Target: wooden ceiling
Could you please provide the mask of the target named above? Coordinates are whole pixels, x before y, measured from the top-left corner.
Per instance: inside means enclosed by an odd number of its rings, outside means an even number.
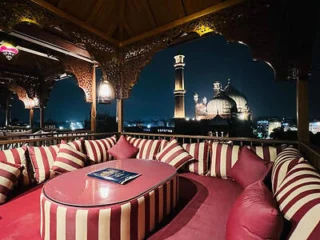
[[[169,29],[192,20],[201,16],[229,7],[242,1],[243,0],[30,0],[35,3],[61,17],[70,21],[111,42],[121,45],[126,45]]]

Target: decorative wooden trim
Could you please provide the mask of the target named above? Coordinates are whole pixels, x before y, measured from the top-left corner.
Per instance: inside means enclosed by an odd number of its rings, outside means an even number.
[[[119,43],[120,47],[129,45],[133,43],[147,38],[167,31],[171,29],[173,29],[179,26],[195,20],[200,18],[217,12],[243,2],[245,0],[228,0],[226,1],[221,3],[205,9],[196,13],[190,15],[186,17],[181,18],[177,20],[160,27],[147,32],[134,37],[125,41]]]

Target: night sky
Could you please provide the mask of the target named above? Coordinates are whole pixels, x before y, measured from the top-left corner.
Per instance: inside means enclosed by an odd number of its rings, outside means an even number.
[[[210,36],[195,41],[168,48],[157,53],[152,60],[142,71],[138,82],[132,90],[130,98],[126,100],[124,106],[125,120],[169,119],[173,117],[174,105],[174,94],[173,96],[175,74],[173,65],[174,61],[173,57],[179,52],[185,55],[185,87],[187,92],[185,96],[186,116],[193,117],[194,111],[193,95],[197,91],[200,100],[205,96],[210,100],[213,96],[212,85],[214,81],[219,81],[225,86],[229,77],[232,85],[246,96],[254,117],[263,116],[296,117],[296,87],[294,82],[282,82],[274,80],[273,70],[263,61],[253,61],[250,50],[247,46],[236,43],[227,43],[222,36]],[[75,79],[71,78],[56,83],[51,93],[44,119],[52,119],[57,121],[74,120],[83,120],[89,118],[90,105],[84,101],[84,92],[78,88]],[[320,117],[318,103],[320,99],[318,92],[320,88],[319,79],[319,69],[313,72],[310,82],[310,118]],[[28,121],[28,111],[24,110],[22,102],[15,100],[13,106],[12,119],[17,118],[24,121]],[[108,113],[115,116],[115,102],[109,105],[98,105],[98,113]],[[318,54],[314,59],[314,65],[319,64]],[[319,48],[314,51],[319,53]],[[97,76],[101,76],[100,71]],[[38,118],[37,111],[35,117]]]

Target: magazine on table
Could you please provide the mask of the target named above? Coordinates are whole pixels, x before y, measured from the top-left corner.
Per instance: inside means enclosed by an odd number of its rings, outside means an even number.
[[[114,182],[120,184],[124,184],[131,180],[136,178],[142,174],[127,171],[119,169],[111,168],[106,168],[97,171],[91,172],[87,174],[88,176],[93,177],[100,179]]]

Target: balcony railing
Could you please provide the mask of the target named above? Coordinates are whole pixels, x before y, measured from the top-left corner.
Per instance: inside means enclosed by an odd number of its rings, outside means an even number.
[[[127,132],[123,133],[115,132],[110,132],[108,133],[81,133],[73,134],[69,133],[64,135],[57,136],[54,134],[41,134],[36,138],[29,138],[30,134],[25,135],[24,134],[25,138],[14,139],[9,140],[7,139],[0,139],[0,150],[2,150],[19,147],[27,145],[32,146],[47,146],[57,144],[61,142],[61,140],[73,141],[73,140],[82,138],[86,140],[97,139],[108,137],[115,135],[119,136],[121,134],[127,136],[129,136],[146,139],[165,139],[170,140],[171,138],[175,138],[181,143],[195,143],[200,142],[206,140],[206,141],[217,142],[232,144],[236,144],[242,146],[246,145],[251,146],[280,146],[284,144],[288,146],[292,145],[298,148],[304,154],[305,158],[311,162],[319,171],[320,169],[320,149],[317,148],[308,144],[296,141],[277,140],[267,139],[241,138],[220,137],[206,136],[181,135],[157,134],[139,133]],[[35,135],[30,135],[33,137]]]

